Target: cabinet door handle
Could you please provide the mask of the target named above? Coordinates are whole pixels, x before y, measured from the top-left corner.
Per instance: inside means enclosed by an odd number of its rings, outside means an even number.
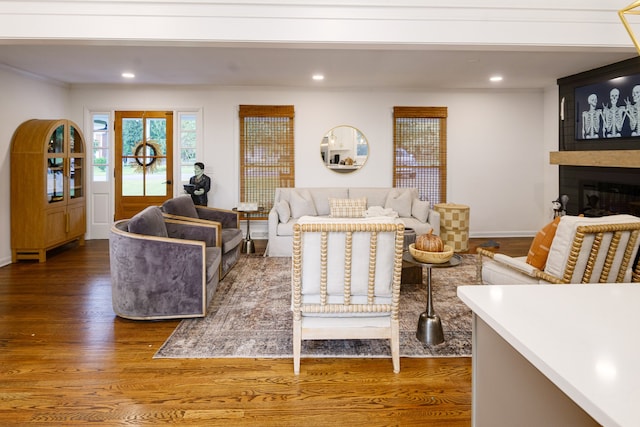
[[[168,181],[163,182],[164,184],[171,185],[172,183],[172,181],[170,180],[166,180]]]

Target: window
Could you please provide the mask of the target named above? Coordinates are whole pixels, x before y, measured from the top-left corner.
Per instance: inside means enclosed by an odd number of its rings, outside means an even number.
[[[197,147],[198,135],[198,122],[196,113],[179,112],[178,115],[179,142],[178,146],[179,152],[179,159],[180,181],[183,183],[188,183],[190,178],[193,174],[194,163],[198,162],[198,151]]]
[[[447,167],[446,160],[446,127],[447,107],[394,107],[394,169],[393,179],[394,187],[410,188],[415,186],[419,191],[420,200],[428,200],[432,205],[446,202]]]
[[[239,109],[240,129],[240,202],[253,202],[264,208],[268,212],[272,207],[276,187],[295,187],[294,150],[294,106],[263,106],[241,105]]]
[[[91,153],[91,160],[92,180],[95,182],[105,182],[109,181],[109,131],[109,113],[92,113],[93,131]]]

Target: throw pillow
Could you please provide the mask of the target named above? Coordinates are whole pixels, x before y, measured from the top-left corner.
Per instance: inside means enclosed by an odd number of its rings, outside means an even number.
[[[411,212],[413,217],[417,218],[420,222],[427,222],[429,211],[429,206],[430,206],[428,201],[423,201],[415,198],[412,204],[412,208]]]
[[[364,198],[352,199],[341,199],[329,198],[330,213],[330,217],[339,218],[360,218],[364,217],[367,206],[367,199],[363,197]]]
[[[287,223],[291,217],[291,212],[289,204],[286,200],[280,200],[276,205],[276,210],[278,214],[279,218],[280,223]]]
[[[173,198],[165,201],[162,206],[162,209],[165,213],[193,218],[199,218],[198,213],[191,196],[187,195]]]
[[[297,191],[291,191],[290,201],[290,205],[291,217],[295,218],[299,218],[303,216],[308,215],[314,216],[318,214],[317,213],[311,195],[308,190],[299,192]]]
[[[412,202],[413,196],[410,191],[401,191],[395,190],[390,192],[388,196],[385,204],[385,208],[390,208],[398,213],[399,217],[403,217],[407,218],[411,217],[412,211]]]
[[[558,225],[561,217],[556,217],[553,221],[542,228],[535,236],[527,255],[526,262],[539,270],[543,270],[546,264],[551,244],[555,236]]]
[[[135,215],[129,220],[128,227],[128,232],[139,234],[160,237],[168,237],[168,234],[162,213],[159,207],[155,206],[149,206],[142,211]]]

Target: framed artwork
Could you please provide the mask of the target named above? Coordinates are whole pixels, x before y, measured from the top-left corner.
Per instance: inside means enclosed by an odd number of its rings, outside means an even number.
[[[587,140],[638,137],[640,136],[640,73],[615,78],[592,84],[576,87],[574,95],[576,124],[575,129],[575,140]]]

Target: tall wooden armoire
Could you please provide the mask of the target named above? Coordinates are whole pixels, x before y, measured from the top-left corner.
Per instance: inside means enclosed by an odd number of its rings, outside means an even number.
[[[12,262],[23,259],[35,259],[45,263],[47,250],[57,247],[78,239],[83,245],[86,227],[85,174],[85,143],[80,128],[70,120],[45,120],[33,119],[22,123],[14,133],[11,148],[11,232]]]

